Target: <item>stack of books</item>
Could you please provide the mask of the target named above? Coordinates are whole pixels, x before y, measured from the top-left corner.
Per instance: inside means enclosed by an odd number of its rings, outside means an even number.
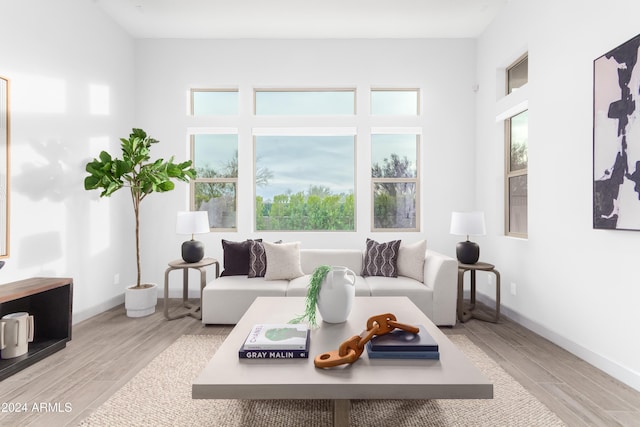
[[[370,359],[439,359],[439,348],[437,343],[426,330],[423,325],[419,325],[419,333],[417,334],[397,329],[387,334],[373,337],[366,345],[367,352]]]
[[[309,328],[303,324],[256,324],[252,328],[243,345],[239,350],[239,357],[245,359],[279,359],[308,358],[310,338]]]

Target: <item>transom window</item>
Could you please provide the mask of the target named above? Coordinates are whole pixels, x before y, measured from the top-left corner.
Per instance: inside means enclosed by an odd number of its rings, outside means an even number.
[[[325,90],[280,90],[258,89],[255,92],[255,115],[288,115],[292,116],[309,115],[355,115],[355,89]]]
[[[239,98],[237,89],[192,89],[190,92],[190,114],[195,116],[204,115],[235,115],[239,114]]]
[[[520,59],[510,67],[507,70],[507,95],[518,89],[524,85],[528,82],[528,56],[524,56],[524,57]]]
[[[376,115],[419,115],[419,89],[371,89],[371,114]]]

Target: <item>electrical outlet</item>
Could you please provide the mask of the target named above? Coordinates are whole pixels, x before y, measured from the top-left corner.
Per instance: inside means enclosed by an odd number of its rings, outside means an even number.
[[[516,285],[516,283],[512,282],[510,284],[510,293],[515,296],[517,292]]]
[[[491,274],[488,274],[486,275],[487,279],[487,283],[488,285],[492,285],[493,283],[493,277],[495,277]]]
[[[120,282],[120,277],[118,273],[114,275],[114,285],[118,285]]]

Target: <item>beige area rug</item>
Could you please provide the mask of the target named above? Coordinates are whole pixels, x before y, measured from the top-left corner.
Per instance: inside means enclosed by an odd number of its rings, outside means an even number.
[[[225,337],[205,335],[185,335],[177,340],[79,425],[84,426],[216,426],[296,426],[330,426],[332,422],[332,407],[330,401],[320,400],[271,401],[213,400],[195,400],[191,398],[191,384]],[[505,371],[465,336],[449,337],[486,376],[494,382],[494,400],[360,400],[352,401],[350,426],[465,426],[564,426],[560,419],[527,391]]]

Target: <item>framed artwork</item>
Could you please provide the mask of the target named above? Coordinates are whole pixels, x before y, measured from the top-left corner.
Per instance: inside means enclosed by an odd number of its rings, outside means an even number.
[[[638,62],[640,34],[594,60],[593,111],[593,229],[640,230],[640,66]]]

